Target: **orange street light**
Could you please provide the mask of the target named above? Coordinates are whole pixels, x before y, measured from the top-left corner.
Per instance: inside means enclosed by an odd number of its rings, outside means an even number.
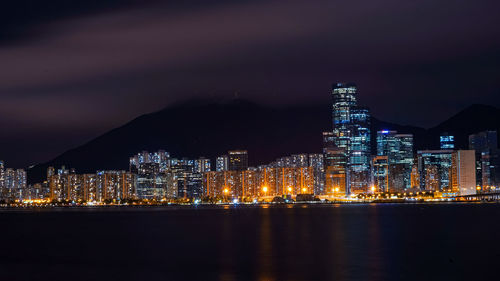
[[[227,196],[229,192],[229,190],[230,189],[226,188],[223,190],[224,194],[224,200],[227,201],[227,197],[229,196]]]

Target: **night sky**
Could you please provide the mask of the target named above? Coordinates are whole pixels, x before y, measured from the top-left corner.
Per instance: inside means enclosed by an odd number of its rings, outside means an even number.
[[[160,109],[176,101],[195,97],[232,96],[237,92],[239,97],[267,104],[329,103],[331,83],[337,81],[357,82],[361,103],[370,107],[374,116],[385,121],[429,127],[437,124],[468,105],[478,103],[500,106],[500,2],[496,0],[359,0],[333,1],[311,0],[265,1],[225,0],[169,1],[137,0],[56,0],[38,1],[19,0],[2,6],[0,21],[0,159],[6,160],[8,166],[22,166],[49,159],[139,115]]]

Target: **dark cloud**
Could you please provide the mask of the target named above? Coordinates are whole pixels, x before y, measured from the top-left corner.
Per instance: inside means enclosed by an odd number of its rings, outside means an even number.
[[[390,121],[425,126],[431,126],[472,103],[500,104],[500,34],[498,14],[500,3],[490,0],[471,1],[449,0],[436,1],[366,0],[336,1],[223,1],[219,0],[189,1],[57,1],[20,1],[5,6],[6,15],[0,19],[0,124],[5,134],[0,156],[18,165],[45,160],[109,128],[115,127],[140,114],[158,109],[172,102],[193,97],[238,93],[242,97],[273,104],[329,103],[329,85],[335,81],[354,81],[359,85],[361,102],[371,107],[375,116]],[[8,144],[17,144],[21,134],[26,141],[21,153],[14,155]]]

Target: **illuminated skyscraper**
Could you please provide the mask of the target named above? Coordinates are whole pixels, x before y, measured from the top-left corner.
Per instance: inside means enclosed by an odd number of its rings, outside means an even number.
[[[277,194],[294,194],[307,192],[311,194],[313,193],[317,195],[324,194],[324,154],[295,154],[290,156],[278,158],[275,162],[271,163],[269,166],[275,169],[277,179],[276,183],[278,189]],[[305,191],[301,190],[306,187]]]
[[[194,172],[197,173],[204,173],[210,171],[211,171],[211,164],[210,159],[205,158],[201,157],[203,158],[196,159],[194,163]]]
[[[172,158],[168,152],[162,150],[152,153],[145,151],[138,154],[130,158],[130,171],[137,174],[137,187],[135,192],[138,199],[151,199],[156,200],[169,199],[178,197],[189,198],[199,198],[204,194],[202,183],[203,173],[211,171],[211,164],[210,160],[206,158],[192,159],[180,159]]]
[[[416,190],[420,189],[420,178],[419,174],[418,165],[413,165],[411,175],[411,188],[412,190]]]
[[[22,169],[15,170],[11,168],[8,168],[4,170],[4,166],[3,162],[0,162],[0,184],[1,189],[0,200],[8,201],[23,200],[23,194],[27,193],[26,171]]]
[[[231,171],[242,171],[247,170],[248,166],[248,152],[245,150],[231,150],[233,151],[228,151],[228,170]]]
[[[451,150],[455,149],[455,143],[454,136],[449,134],[450,133],[442,133],[440,136],[440,149],[443,150]]]
[[[5,165],[3,161],[1,159],[0,162],[0,201],[6,199],[5,181]]]
[[[497,132],[495,131],[484,131],[479,133],[470,135],[469,138],[469,148],[472,150],[480,151],[481,152],[488,149],[494,149],[498,148],[498,141]]]
[[[413,134],[398,134],[397,131],[382,130],[377,132],[377,156],[388,156],[389,172],[389,191],[394,192],[401,192],[405,189],[411,188],[411,171],[413,164]]]
[[[335,140],[335,138],[333,132],[327,131],[329,132],[324,132],[322,133],[323,137],[323,148],[329,148],[336,147]]]
[[[326,194],[325,185],[324,159],[324,155],[322,154],[309,154],[309,167],[313,168],[314,182],[314,193],[315,195],[319,195]]]
[[[161,200],[167,196],[165,196],[166,188],[166,184],[163,179],[162,175],[159,171],[159,163],[149,162],[139,164],[137,171],[137,197],[140,199]]]
[[[376,192],[389,192],[389,171],[388,156],[383,155],[381,156],[375,156],[372,161],[373,161],[372,165],[373,173],[372,171],[373,177],[373,181]]]
[[[348,84],[338,83],[333,85],[332,93],[333,101],[332,111],[333,119],[333,141],[336,147],[344,150],[347,161],[347,178],[346,193],[366,192],[368,188],[370,180],[371,153],[370,142],[370,114],[368,108],[358,106],[357,101],[357,87],[353,84]]]
[[[50,191],[49,194],[49,200],[59,201],[66,200],[68,196],[67,192],[69,183],[69,171],[63,166],[55,172],[54,167],[49,167],[47,173],[48,177],[47,179]]]
[[[203,185],[202,183],[203,177],[202,173],[197,171],[197,164],[195,163],[205,162],[206,165],[206,159],[197,160],[185,159],[178,160],[176,159],[172,162],[172,166],[175,177],[175,181],[177,185],[177,197],[188,198],[201,198],[203,195]]]
[[[228,171],[229,161],[229,159],[227,155],[224,155],[217,157],[216,162],[216,171]]]
[[[137,174],[137,184],[134,196],[135,196],[139,199],[160,200],[169,197],[170,193],[166,192],[174,186],[173,178],[170,174],[172,173],[172,159],[169,153],[163,150],[156,151],[158,152],[151,153],[144,151],[130,158],[130,172],[136,174]]]
[[[325,187],[324,185],[325,193],[338,196],[347,194],[347,161],[348,163],[347,155],[344,148],[324,148],[324,159]]]
[[[377,132],[377,156],[387,156],[393,159],[395,158],[398,153],[399,149],[398,148],[398,141],[396,137],[397,131],[382,130]]]
[[[451,179],[451,192],[456,194],[457,193],[460,195],[467,195],[476,194],[476,189],[475,156],[475,152],[472,150],[459,150],[453,152],[452,156]]]
[[[499,150],[489,150],[481,153],[481,186],[484,191],[489,191],[495,189],[500,188],[500,155]]]
[[[497,133],[496,131],[486,131],[475,134],[469,136],[469,149],[475,150],[476,170],[476,185],[481,186],[483,190],[488,190],[500,186],[500,152],[498,148]]]
[[[420,178],[420,186],[421,190],[436,191],[448,192],[451,191],[451,179],[450,175],[452,163],[452,150],[425,150],[423,151],[418,151],[418,170]]]
[[[136,191],[136,175],[129,172],[121,171],[98,171],[96,175],[97,185],[97,189],[100,193],[100,198],[105,201],[111,201],[115,200],[117,201],[125,199],[134,199]],[[82,175],[82,183],[85,179]]]
[[[125,171],[98,171],[94,174],[76,174],[74,170],[68,170],[63,167],[53,174],[54,168],[49,167],[48,172],[48,183],[50,191],[47,197],[51,200],[60,201],[80,202],[84,201],[88,202],[119,201],[125,199],[135,199],[136,175]]]
[[[351,112],[351,119],[352,123],[350,149],[349,161],[350,191],[352,193],[359,193],[366,192],[370,184],[371,158],[370,133],[370,116],[368,108],[362,107],[354,107]]]

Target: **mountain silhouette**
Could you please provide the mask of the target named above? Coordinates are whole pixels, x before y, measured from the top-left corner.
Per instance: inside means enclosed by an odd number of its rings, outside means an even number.
[[[249,154],[249,165],[256,165],[268,163],[279,157],[297,153],[320,153],[322,148],[322,132],[332,129],[330,105],[301,105],[289,107],[278,107],[264,106],[248,101],[239,99],[221,100],[198,99],[171,105],[160,111],[143,115],[90,141],[83,145],[65,152],[51,161],[34,166],[28,170],[29,183],[44,181],[47,167],[52,166],[57,168],[63,165],[70,168],[75,168],[78,173],[92,173],[97,170],[118,169],[128,169],[129,157],[143,150],[154,151],[161,149],[168,151],[172,157],[180,158],[184,157],[189,158],[206,157],[212,159],[233,149],[247,149]],[[415,149],[439,149],[439,135],[443,132],[455,134],[458,148],[467,148],[467,138],[469,134],[488,129],[500,129],[500,110],[494,107],[482,105],[472,105],[435,127],[427,129],[384,122],[372,117],[372,148],[374,154],[375,150],[376,131],[383,129],[396,130],[401,133],[414,133]]]

